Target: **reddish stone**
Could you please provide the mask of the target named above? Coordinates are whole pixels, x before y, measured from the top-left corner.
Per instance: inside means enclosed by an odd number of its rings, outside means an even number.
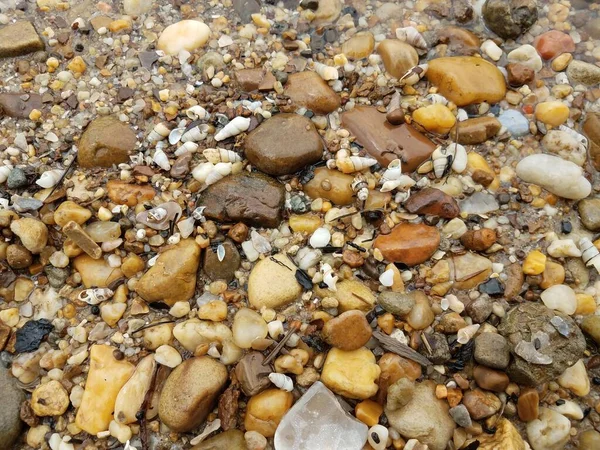
[[[534,45],[540,56],[544,59],[549,60],[561,54],[575,51],[575,45],[572,38],[568,34],[555,30],[551,30],[537,37],[534,41]]]
[[[529,83],[533,81],[535,77],[535,71],[529,67],[523,64],[517,63],[509,63],[506,67],[507,72],[508,76],[508,81],[510,86],[518,87]]]
[[[390,234],[378,236],[373,245],[380,250],[386,260],[394,262],[399,262],[411,266],[425,262],[434,254],[437,249],[440,242],[440,234],[436,228],[422,224],[402,223],[393,228]]]
[[[407,211],[414,214],[426,214],[451,219],[457,217],[460,212],[460,208],[457,203],[452,197],[440,190],[435,188],[426,188],[410,196],[411,197],[403,204]]]

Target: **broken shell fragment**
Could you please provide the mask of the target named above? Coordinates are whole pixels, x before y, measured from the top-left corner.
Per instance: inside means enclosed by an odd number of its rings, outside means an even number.
[[[152,209],[138,213],[136,217],[136,221],[155,230],[168,230],[171,222],[182,214],[182,207],[177,203],[172,201],[170,202],[164,203]]]

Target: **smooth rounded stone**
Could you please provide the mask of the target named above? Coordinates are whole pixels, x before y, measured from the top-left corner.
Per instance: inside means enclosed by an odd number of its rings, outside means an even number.
[[[323,198],[332,202],[338,205],[346,205],[352,203],[354,194],[351,185],[354,178],[352,175],[344,174],[337,170],[329,169],[325,167],[320,167],[314,170],[314,176],[309,182],[304,185],[304,190],[305,194],[314,199]]]
[[[377,364],[381,367],[381,372],[379,380],[379,390],[375,399],[382,404],[385,404],[389,387],[401,379],[405,379],[409,381],[415,381],[422,376],[422,370],[419,364],[411,360],[392,353],[384,353],[379,360]]]
[[[145,184],[139,185],[125,182],[118,180],[110,180],[107,184],[108,195],[111,201],[120,205],[135,206],[140,203],[154,199],[156,193],[151,185]]]
[[[596,170],[600,170],[600,113],[593,113],[589,112],[582,128],[583,132],[588,139],[589,145],[589,152],[590,160]]]
[[[455,281],[453,287],[458,290],[474,288],[487,279],[491,275],[492,263],[489,259],[472,252],[468,252],[462,255],[453,256],[450,260],[450,279]]]
[[[426,294],[421,291],[412,291],[411,294],[415,302],[414,306],[406,317],[406,320],[413,329],[420,330],[426,328],[433,323],[435,316]]]
[[[338,18],[341,12],[342,8],[342,4],[341,0],[319,0],[318,4],[318,8],[314,11],[315,17],[313,21],[312,20],[312,25],[316,27],[332,23]]]
[[[320,160],[323,153],[323,142],[314,125],[309,118],[295,114],[283,114],[276,115],[265,121],[246,136],[245,145],[245,155],[252,164],[263,172],[277,176],[295,173],[303,168]]]
[[[480,389],[475,389],[466,392],[463,397],[462,403],[463,403],[469,412],[473,420],[480,420],[489,417],[496,413],[502,407],[502,403],[498,397],[490,392],[484,391]]]
[[[65,413],[69,405],[69,396],[66,390],[61,383],[55,380],[52,380],[46,383],[41,384],[33,391],[31,399],[31,406],[35,415],[40,417],[49,416],[60,416]]]
[[[589,315],[584,318],[581,324],[581,330],[591,337],[596,343],[600,345],[600,316],[593,315]]]
[[[251,348],[254,341],[258,339],[263,339],[267,336],[268,332],[267,324],[260,314],[248,308],[240,308],[237,312],[234,318],[232,329],[234,342],[238,347],[247,349]]]
[[[123,275],[122,271],[118,268],[113,268],[103,259],[94,259],[85,254],[75,258],[73,261],[73,266],[79,273],[83,283],[86,288],[98,287],[102,288],[106,287],[114,281],[122,277]]]
[[[368,349],[363,347],[359,349],[351,351],[346,351],[335,348],[333,348],[328,352],[321,375],[321,380],[325,385],[336,393],[343,396],[354,399],[366,399],[376,394],[378,389],[377,381],[381,371],[380,367],[376,364],[374,354]]]
[[[590,380],[584,363],[582,359],[581,359],[572,366],[568,368],[558,377],[557,381],[560,386],[569,390],[579,397],[583,397],[590,393]]]
[[[531,386],[535,386],[555,379],[582,357],[586,346],[584,337],[579,328],[570,317],[560,312],[554,312],[540,303],[523,303],[508,311],[498,327],[498,332],[508,340],[513,358],[510,363],[507,372],[512,381]],[[551,364],[538,364],[525,360],[515,352],[515,348],[521,341],[530,342],[534,339],[534,333],[545,333],[549,339],[549,344],[540,347],[537,352],[552,359]],[[569,337],[564,337],[550,322],[556,315],[565,322],[569,330]]]
[[[361,311],[355,310],[351,310],[343,313],[327,322],[322,330],[323,339],[328,343],[334,347],[347,351],[357,350],[366,344],[372,336],[372,330],[365,316]]]
[[[600,67],[593,64],[573,59],[567,68],[566,72],[569,79],[572,83],[581,84],[588,86],[593,86],[600,83]]]
[[[23,246],[33,254],[38,254],[43,250],[47,243],[48,239],[48,228],[42,221],[31,218],[22,218],[17,220],[13,220],[10,225],[10,230],[19,237]]]
[[[242,431],[237,429],[232,429],[222,432],[205,440],[189,449],[191,450],[247,450],[246,442]]]
[[[212,280],[224,280],[228,282],[232,281],[235,276],[235,272],[240,267],[241,259],[238,249],[233,242],[229,240],[225,240],[224,242],[218,245],[222,245],[225,251],[225,255],[222,261],[219,260],[217,249],[207,248],[204,253],[203,264],[203,272]]]
[[[508,53],[507,57],[508,63],[518,63],[530,68],[535,72],[539,72],[543,66],[543,62],[536,49],[532,45],[526,44],[519,47]]]
[[[30,251],[25,248],[24,246],[16,244],[12,244],[7,247],[6,252],[6,259],[9,265],[14,269],[23,269],[29,267],[33,262],[33,257]]]
[[[519,87],[531,83],[535,78],[535,70],[529,66],[518,62],[511,62],[506,65],[507,77],[508,82],[510,86],[515,87]]]
[[[593,429],[589,429],[579,434],[579,441],[578,450],[593,450],[600,447],[600,433]]]
[[[530,444],[533,450],[563,450],[570,437],[571,422],[568,418],[557,412],[547,408],[540,408],[539,418],[528,423],[527,426],[527,436]]]
[[[455,199],[437,188],[425,188],[411,195],[408,200],[404,203],[404,207],[409,213],[435,216],[447,219],[451,219],[456,217],[460,214],[460,209]]]
[[[437,134],[446,135],[454,126],[456,122],[456,118],[450,109],[446,106],[442,104],[433,104],[420,108],[413,112],[412,116],[414,121],[415,122],[429,132]]]
[[[23,188],[29,185],[29,182],[27,178],[26,174],[24,170],[20,168],[13,168],[10,172],[6,181],[7,187],[10,189],[18,189]]]
[[[571,52],[575,52],[575,45],[572,38],[567,34],[557,30],[550,30],[536,37],[534,41],[534,46],[541,57],[545,60],[549,60],[563,53]]]
[[[21,404],[25,399],[24,393],[17,385],[17,380],[11,376],[10,371],[0,364],[0,395],[2,399],[2,408],[0,408],[0,447],[10,449],[16,441],[20,433],[22,424],[20,418],[20,412]]]
[[[117,360],[114,355],[116,348],[108,345],[92,345],[90,352],[90,366],[81,403],[77,412],[75,423],[82,430],[92,435],[108,430],[110,423],[113,419],[113,414],[118,393],[134,372],[135,366],[125,360]]]
[[[170,176],[174,178],[180,179],[184,178],[188,174],[190,170],[189,165],[192,160],[192,153],[187,152],[177,157],[169,172]]]
[[[427,261],[436,251],[440,242],[440,235],[437,228],[421,224],[401,223],[393,228],[390,234],[384,235],[379,235],[374,242],[374,247],[379,249],[382,253],[385,259],[392,262],[398,262],[413,266]]]
[[[7,25],[0,28],[0,58],[3,58],[24,55],[38,51],[44,50],[44,44],[37,32],[32,23],[28,21],[18,21],[18,22]]]
[[[554,285],[543,291],[540,296],[544,305],[550,309],[556,310],[568,315],[574,314],[577,308],[577,301],[575,293],[569,286],[563,285]]]
[[[535,388],[523,388],[520,392],[517,404],[517,411],[520,419],[525,422],[529,422],[538,418],[539,412],[539,394]]]
[[[483,389],[495,392],[504,392],[510,382],[509,377],[503,372],[491,369],[484,366],[476,366],[473,371],[473,377],[479,387]]]
[[[110,116],[97,118],[89,124],[80,139],[78,147],[78,164],[82,167],[86,168],[103,167],[110,167],[114,164],[118,165],[122,163],[129,162],[129,154],[134,151],[137,141],[136,135],[127,124],[120,122],[117,118]]]
[[[54,220],[56,224],[62,227],[71,221],[75,221],[77,224],[82,225],[90,218],[92,214],[90,210],[79,205],[72,201],[65,201],[59,205],[54,214]]]
[[[587,156],[585,149],[580,147],[578,140],[566,131],[558,130],[549,130],[542,140],[542,144],[545,150],[551,153],[553,153],[564,159],[572,162],[580,166],[584,166]]]
[[[310,71],[301,72],[290,74],[286,83],[284,93],[298,106],[304,107],[317,114],[328,114],[336,110],[340,106],[341,102],[340,98],[316,72]]]
[[[329,296],[334,296],[338,301],[338,311],[343,312],[354,310],[359,310],[365,313],[371,310],[375,304],[376,300],[375,296],[368,286],[357,279],[349,279],[338,282],[336,286],[337,290],[334,292],[328,289],[321,288],[315,285],[315,293],[323,298]]]
[[[0,93],[0,108],[2,116],[17,118],[28,118],[33,109],[42,110],[42,96],[38,94],[30,93],[25,96],[21,93]]]
[[[495,243],[497,239],[497,233],[492,229],[487,228],[483,228],[478,230],[470,230],[463,234],[460,238],[461,243],[469,250],[478,251],[485,251]]]
[[[463,404],[460,404],[455,407],[449,409],[449,413],[458,426],[467,428],[472,426],[472,421],[468,411]]]
[[[343,409],[335,395],[321,382],[317,381],[305,392],[284,417],[276,430],[274,443],[277,450],[315,449],[320,448],[355,450],[361,450],[367,440],[367,426],[353,417]]]
[[[475,337],[474,344],[475,344],[474,355],[475,362],[494,369],[504,369],[509,366],[510,358],[510,349],[508,341],[502,335],[495,333],[481,333]]]
[[[542,280],[539,286],[543,289],[546,289],[550,287],[555,285],[559,285],[563,283],[565,279],[565,269],[561,264],[555,263],[551,261],[547,261],[544,271],[542,274]]]
[[[466,310],[467,314],[472,318],[473,322],[478,323],[482,323],[486,321],[488,317],[492,314],[493,306],[491,300],[486,296],[481,296],[471,302],[467,305]]]
[[[447,26],[439,30],[437,35],[439,43],[447,45],[451,53],[461,55],[469,55],[477,52],[481,44],[480,39],[472,32],[464,28],[453,26]]]
[[[356,141],[361,144],[369,155],[376,159],[383,167],[387,167],[395,159],[401,158],[403,172],[408,173],[413,172],[417,167],[431,156],[436,146],[431,140],[411,126],[405,123],[394,127],[386,118],[386,114],[380,113],[376,107],[368,106],[357,106],[349,111],[345,111],[342,115],[342,125],[356,137]]]
[[[529,122],[527,118],[520,112],[516,110],[510,109],[503,112],[498,118],[502,126],[506,127],[508,131],[511,135],[515,137],[519,137],[526,136],[529,132]]]
[[[386,405],[385,413],[391,426],[395,429],[405,438],[417,439],[421,443],[427,445],[430,450],[445,450],[448,442],[452,437],[456,425],[449,413],[449,408],[447,402],[437,398],[435,394],[435,383],[429,380],[416,384],[412,397],[404,406],[396,410],[392,410]]]
[[[292,406],[294,399],[293,393],[274,388],[268,389],[250,398],[247,405],[244,426],[247,431],[255,431],[266,437],[270,437],[274,436],[275,432],[283,417]]]
[[[184,239],[177,244],[160,253],[155,263],[139,280],[135,288],[136,292],[147,302],[163,302],[172,307],[176,302],[189,300],[194,294],[196,286],[196,279],[200,258],[200,248],[194,239]]]
[[[557,127],[565,123],[569,117],[569,108],[565,103],[558,101],[539,102],[536,106],[535,113],[536,119],[545,124]]]
[[[393,314],[403,316],[409,313],[415,304],[415,301],[413,292],[401,292],[385,291],[380,293],[377,299],[377,303],[387,311]]]
[[[234,175],[228,176],[216,183],[209,186],[202,194],[197,206],[205,206],[204,216],[222,222],[242,222],[251,226],[273,228],[278,227],[281,222],[281,212],[285,199],[285,191],[283,186],[273,178],[259,174],[249,174],[244,172]]]
[[[284,254],[277,254],[270,258],[265,258],[261,260],[255,265],[250,274],[248,281],[248,301],[255,309],[259,310],[263,307],[272,308],[276,308],[284,306],[297,299],[302,294],[302,288],[295,278],[296,265]]]
[[[463,319],[459,313],[455,312],[448,312],[443,315],[440,319],[438,324],[436,325],[435,329],[445,334],[455,334],[461,329],[467,326],[465,319]]]
[[[525,32],[536,22],[538,17],[537,4],[536,0],[511,0],[507,1],[501,0],[487,0],[483,6],[482,13],[485,25],[499,36],[505,39],[512,39],[516,38]]]
[[[475,103],[487,102],[496,103],[503,99],[506,92],[506,85],[504,76],[496,66],[480,58],[463,56],[437,58],[429,61],[429,67],[426,76],[429,81],[439,88],[439,93],[458,106],[465,106]],[[479,82],[482,78],[486,78],[486,83]]]
[[[159,403],[159,415],[162,422],[174,432],[185,432],[190,431],[201,424],[213,407],[228,378],[228,372],[225,366],[211,357],[203,356],[188,359],[174,369],[166,380],[161,393]]]
[[[383,61],[386,71],[392,76],[396,78],[400,78],[413,67],[417,65],[419,61],[419,57],[415,49],[407,43],[396,39],[385,39],[379,43],[377,50]]]
[[[145,0],[123,0],[123,6],[125,14],[133,16],[139,16],[143,14],[147,13],[152,9],[153,2]]]
[[[145,397],[152,384],[157,364],[153,353],[140,360],[132,376],[119,391],[115,403],[114,420],[119,423],[124,424],[134,423],[138,420],[136,415],[142,408]]]
[[[456,142],[463,145],[474,145],[482,143],[492,138],[499,132],[502,125],[497,118],[485,116],[486,117],[480,117],[468,119],[462,122],[451,131],[451,136],[456,136]]]
[[[344,42],[341,48],[346,57],[351,60],[356,60],[368,57],[373,51],[375,44],[375,40],[373,34],[370,32],[359,32]]]
[[[84,230],[94,242],[100,243],[113,241],[119,238],[121,234],[121,228],[119,222],[108,222],[98,221],[88,224],[84,229]]]
[[[584,177],[582,168],[572,162],[564,160],[556,156],[544,154],[535,154],[523,158],[517,165],[516,170],[517,176],[526,182],[536,184],[556,195],[564,198],[577,200],[582,199],[590,195],[591,191],[591,183]]]
[[[182,20],[166,27],[161,34],[157,43],[157,48],[169,55],[178,55],[182,50],[186,50],[190,52],[202,47],[206,44],[210,37],[210,28],[202,22],[195,20]]]

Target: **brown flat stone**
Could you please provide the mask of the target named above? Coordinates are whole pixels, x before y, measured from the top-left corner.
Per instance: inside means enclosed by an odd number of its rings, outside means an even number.
[[[455,199],[437,188],[426,188],[411,195],[404,205],[407,211],[414,214],[426,214],[451,219],[457,217],[461,211]]]
[[[314,176],[309,182],[304,185],[304,192],[310,197],[314,199],[319,198],[323,198],[329,200],[338,205],[346,205],[352,203],[354,194],[351,185],[354,177],[351,175],[344,174],[337,170],[329,169],[325,167],[320,167],[314,170]]]
[[[33,94],[23,93],[19,94],[15,93],[2,93],[0,96],[0,117],[6,116],[16,118],[28,118],[32,110],[35,109],[41,110],[42,106],[42,97],[38,94]]]
[[[453,54],[470,55],[478,52],[481,41],[475,34],[468,30],[463,28],[452,26],[447,26],[440,30],[438,34],[438,39],[440,43],[448,45]]]
[[[327,322],[322,331],[324,340],[331,345],[342,350],[349,351],[355,350],[360,348],[368,342],[372,334],[372,330],[363,312],[356,310],[351,310],[343,313]]]
[[[391,161],[398,158],[402,160],[402,172],[412,172],[433,153],[436,145],[426,137],[408,124],[397,126],[390,124],[386,119],[386,115],[377,111],[376,107],[358,106],[353,109],[342,114],[342,125],[355,136],[358,143],[364,146],[365,150],[383,166],[387,167]]]
[[[78,162],[81,167],[89,168],[94,167],[110,167],[114,164],[124,163],[129,161],[129,153],[134,150],[137,140],[136,136],[129,126],[110,116],[95,119],[86,129],[81,138],[79,143]]]
[[[389,74],[396,78],[400,78],[409,70],[418,64],[419,57],[415,49],[407,43],[396,39],[384,39],[379,45],[377,51],[380,54],[386,70]]]
[[[457,143],[465,145],[474,145],[482,143],[495,136],[501,128],[501,123],[494,117],[479,117],[475,118],[469,119],[458,123],[458,128]],[[456,126],[450,133],[452,137],[456,136]]]
[[[154,198],[155,194],[154,188],[150,185],[142,185],[132,184],[118,180],[110,180],[107,184],[108,195],[111,201],[115,202],[117,204],[125,204],[129,206],[134,206],[141,202],[152,200]]]
[[[259,68],[254,69],[240,69],[235,72],[235,78],[238,85],[243,91],[248,92],[259,90],[264,91],[273,90],[276,80],[273,74],[269,71]]]
[[[312,111],[317,114],[327,114],[334,111],[340,106],[341,102],[340,98],[316,72],[309,71],[305,71],[289,75],[287,84],[286,84],[284,93],[298,106],[304,107]]]
[[[434,254],[437,249],[440,242],[440,234],[436,228],[422,224],[401,223],[392,229],[390,234],[378,236],[373,245],[380,250],[387,261],[398,262],[411,266],[425,262]]]
[[[596,170],[600,170],[600,114],[589,113],[587,118],[583,126],[583,131],[585,135],[589,140],[589,154],[591,162]]]
[[[44,45],[37,32],[31,22],[25,21],[21,21],[13,24],[7,25],[0,29],[0,57],[8,57],[19,56],[35,52],[44,49]]]

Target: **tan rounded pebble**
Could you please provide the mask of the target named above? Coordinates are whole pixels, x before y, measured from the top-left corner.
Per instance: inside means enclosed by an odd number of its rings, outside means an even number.
[[[292,405],[294,398],[292,393],[277,389],[268,389],[254,396],[248,401],[244,423],[246,430],[251,431],[255,431],[266,437],[272,437],[282,418]]]
[[[66,411],[69,405],[69,396],[66,390],[60,382],[52,380],[37,387],[32,394],[31,401],[31,406],[35,414],[40,417],[47,416],[60,416]]]

